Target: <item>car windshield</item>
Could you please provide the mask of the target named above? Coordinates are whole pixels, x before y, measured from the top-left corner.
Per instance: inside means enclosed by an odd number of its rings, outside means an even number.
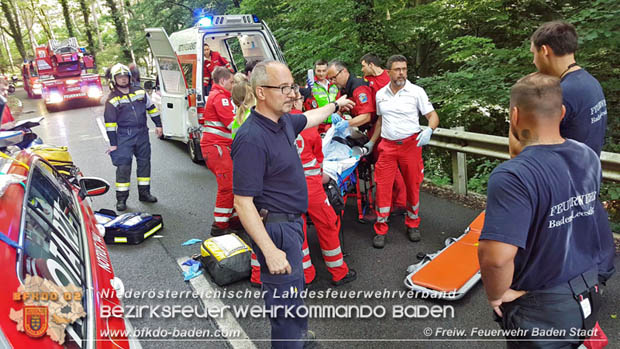
[[[82,305],[86,312],[85,276],[83,242],[84,238],[80,220],[80,215],[71,189],[66,181],[46,163],[40,161],[31,167],[31,174],[25,198],[26,204],[24,215],[23,242],[24,250],[19,256],[20,260],[18,274],[23,283],[27,275],[38,276],[51,281],[60,286],[75,285],[83,290]],[[81,341],[85,333],[86,327],[81,320],[75,322],[71,327],[67,327],[68,339],[75,341]]]

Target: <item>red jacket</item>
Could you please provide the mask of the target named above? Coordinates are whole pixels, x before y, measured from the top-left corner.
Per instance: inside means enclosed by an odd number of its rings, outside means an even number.
[[[390,78],[387,72],[387,70],[384,70],[383,73],[377,76],[370,75],[363,78],[367,81],[368,81],[369,85],[373,91],[373,92],[376,96],[376,93],[390,82]]]
[[[322,140],[318,132],[318,127],[314,127],[303,130],[296,138],[296,145],[303,167],[305,176],[308,177],[318,175],[322,175],[321,171],[321,167],[324,157],[322,150]],[[294,114],[301,114],[301,111],[293,109],[290,113]]]
[[[210,60],[204,60],[203,71],[203,84],[208,85],[211,79],[211,75],[216,66],[223,66],[232,71],[231,67],[228,61],[217,52],[212,50],[210,53]]]
[[[203,116],[204,123],[203,128],[203,134],[201,140],[201,144],[219,144],[228,146],[232,144],[232,138],[231,129],[235,114],[235,109],[231,100],[231,92],[217,84],[214,83],[208,97]]]
[[[9,105],[5,105],[1,116],[0,118],[1,122],[0,123],[3,124],[14,121],[14,119],[12,115],[8,106]]]

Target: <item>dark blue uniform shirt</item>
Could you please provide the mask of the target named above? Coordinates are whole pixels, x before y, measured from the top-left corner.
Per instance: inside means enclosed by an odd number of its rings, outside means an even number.
[[[556,145],[535,145],[526,147],[517,157],[501,164],[492,173],[489,179],[485,221],[480,240],[495,240],[519,247],[514,262],[514,275],[511,289],[530,291],[546,289],[566,282],[580,274],[595,268],[599,262],[601,243],[595,210],[602,208],[597,204],[600,186],[601,166],[597,155],[586,145],[567,139],[564,143]]]
[[[253,108],[249,116],[239,129],[233,143],[231,153],[233,161],[233,192],[237,195],[254,197],[254,203],[258,210],[265,208],[270,212],[299,214],[307,212],[308,203],[306,182],[302,165],[295,144],[296,137],[304,128],[307,122],[305,115],[295,115],[285,114],[276,123],[260,114]]]
[[[607,109],[605,97],[601,86],[597,80],[583,68],[569,73],[564,76],[561,82],[563,94],[563,103],[566,108],[566,114],[560,125],[560,132],[563,137],[573,139],[586,144],[591,148],[600,156],[601,151],[603,146],[607,122]]]

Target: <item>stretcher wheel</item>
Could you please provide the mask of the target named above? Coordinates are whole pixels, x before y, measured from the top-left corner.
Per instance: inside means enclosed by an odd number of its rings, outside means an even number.
[[[450,245],[456,241],[457,241],[457,239],[453,237],[449,237],[451,238],[447,238],[444,242],[444,243],[446,247]]]
[[[187,144],[188,152],[192,161],[195,163],[199,164],[203,162],[204,160],[201,150],[200,143],[198,142],[194,139],[190,139]]]

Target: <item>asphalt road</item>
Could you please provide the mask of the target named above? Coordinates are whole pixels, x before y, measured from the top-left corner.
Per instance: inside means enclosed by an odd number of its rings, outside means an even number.
[[[156,236],[137,246],[108,246],[116,274],[123,280],[126,290],[140,291],[188,291],[206,285],[218,290],[214,284],[200,276],[191,284],[184,281],[177,261],[199,252],[199,245],[180,246],[190,238],[208,239],[217,186],[214,177],[204,166],[192,163],[187,154],[185,144],[158,140],[151,131],[152,155],[152,191],[160,200],[155,204],[142,204],[138,200],[134,173],[128,210],[163,214],[165,228]],[[365,305],[380,313],[364,318],[351,314],[350,318],[312,318],[309,324],[321,340],[320,345],[325,348],[426,347],[470,347],[475,346],[493,348],[504,345],[501,338],[471,334],[474,329],[497,329],[480,282],[463,298],[454,302],[396,296],[383,298],[307,299],[308,305]],[[345,211],[344,227],[346,262],[359,273],[355,282],[333,289],[330,283],[330,277],[322,260],[314,228],[309,228],[309,240],[313,263],[317,269],[317,279],[310,288],[316,291],[403,291],[407,266],[416,262],[417,252],[433,252],[443,247],[445,238],[459,236],[479,212],[423,192],[421,198],[422,242],[412,244],[405,236],[403,217],[392,218],[386,247],[382,251],[371,248],[372,226],[357,223],[354,202],[350,201]],[[67,145],[75,162],[87,176],[97,176],[114,183],[114,168],[106,154],[107,144],[96,121],[103,118],[103,106],[78,108],[47,114],[41,100],[27,100],[22,90],[16,93],[24,102],[24,118],[45,115],[45,120],[35,131],[48,144]],[[252,341],[189,337],[157,339],[140,336],[144,348],[180,347],[189,348],[250,347],[268,348],[270,335],[269,319],[246,316],[235,319],[241,329]],[[130,320],[136,329],[206,329],[214,332],[222,326],[221,319],[207,318],[173,319],[153,318],[143,315]],[[620,282],[617,277],[610,281],[603,295],[604,307],[600,315],[599,323],[613,344],[620,341],[620,318],[614,318],[620,311]],[[137,306],[188,305],[201,307],[205,304],[195,299],[151,299],[125,298],[124,304]],[[398,318],[398,309],[405,306],[440,306],[448,315],[435,318],[410,311],[411,318]],[[262,299],[254,298],[220,298],[221,303],[228,306],[263,305]],[[115,199],[113,191],[101,197],[93,198],[93,208],[114,208]],[[232,291],[252,289],[248,280],[225,287]],[[620,267],[620,257],[616,257],[616,265]],[[461,335],[448,330],[462,330]],[[234,337],[243,338],[243,334],[235,333]]]

